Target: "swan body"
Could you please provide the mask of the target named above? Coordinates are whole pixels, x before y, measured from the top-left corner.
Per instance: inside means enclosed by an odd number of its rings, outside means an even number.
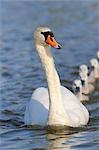
[[[89,115],[88,111],[85,107],[76,97],[71,91],[64,87],[60,85],[60,82],[59,77],[55,68],[54,62],[51,51],[50,46],[59,49],[62,47],[55,41],[54,36],[50,29],[45,27],[40,27],[38,28],[37,28],[34,34],[34,36],[36,48],[37,51],[41,60],[42,65],[44,69],[48,85],[48,89],[43,87],[36,89],[32,95],[31,99],[27,106],[26,107],[25,115],[24,116],[24,120],[25,124],[30,125],[55,125],[64,126],[64,125],[73,127],[77,127],[82,125],[86,125],[89,119]]]
[[[92,58],[90,61],[91,65],[93,69],[91,73],[92,75],[93,73],[94,78],[99,78],[99,63],[97,59],[96,58]]]
[[[82,93],[82,85],[81,80],[74,80],[73,85],[73,90],[77,98],[81,101],[88,101],[89,100],[89,96]]]
[[[47,123],[49,108],[49,100],[48,89],[46,88],[41,87],[41,88],[36,89],[33,94],[31,99],[26,109],[25,116],[25,123],[28,125],[35,125],[33,124],[40,125],[44,125],[44,127]],[[87,110],[86,109],[78,100],[73,94],[72,92],[71,92],[66,88],[62,86],[60,88],[62,95],[63,101],[65,108],[65,110],[67,114],[66,118],[63,118],[67,120],[65,125],[70,126],[77,127],[79,123],[79,125],[87,124],[88,120],[88,115],[89,115]],[[57,111],[56,116],[61,119],[59,120],[61,121],[62,114],[59,114]],[[59,125],[58,123],[57,125]]]

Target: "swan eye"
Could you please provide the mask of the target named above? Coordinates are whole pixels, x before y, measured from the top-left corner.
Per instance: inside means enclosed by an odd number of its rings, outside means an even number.
[[[54,35],[51,31],[47,31],[45,32],[41,32],[41,34],[43,34],[45,38],[45,42],[47,39],[48,35],[50,35],[51,42],[52,41],[53,41],[52,37],[54,37]]]

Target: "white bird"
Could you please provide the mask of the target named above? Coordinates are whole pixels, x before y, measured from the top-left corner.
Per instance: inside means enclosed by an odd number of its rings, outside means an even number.
[[[49,125],[62,126],[66,125],[67,126],[76,127],[87,124],[89,119],[89,115],[88,111],[85,106],[81,103],[71,91],[66,88],[62,86],[61,86],[60,82],[59,77],[55,68],[55,66],[53,58],[50,47],[51,46],[57,49],[60,49],[61,47],[55,40],[54,36],[52,32],[49,28],[45,27],[40,27],[38,28],[37,28],[34,34],[35,43],[38,54],[41,60],[42,65],[45,72],[46,77],[48,85],[48,89],[43,87],[36,89],[32,95],[32,97],[30,101],[26,107],[26,109],[24,117],[24,121],[26,125],[45,125],[43,126]]]
[[[96,79],[95,80],[94,74],[91,73],[90,68],[86,65],[84,64],[80,66],[80,73],[81,71],[84,75],[85,73],[85,76],[87,76],[88,83],[95,83]]]
[[[99,63],[97,59],[96,58],[92,58],[90,61],[92,68],[92,70],[91,75],[92,73],[95,78],[99,78]]]
[[[88,79],[88,75],[87,66],[85,65],[81,65],[79,70],[79,74],[82,82],[82,87],[83,85],[82,89],[82,93],[87,94],[88,94],[94,91],[95,87],[90,83],[89,83]]]
[[[75,81],[74,79],[73,85],[73,89],[74,93],[79,100],[82,101],[88,101],[89,100],[89,96],[82,93],[82,85],[81,80],[77,79]]]

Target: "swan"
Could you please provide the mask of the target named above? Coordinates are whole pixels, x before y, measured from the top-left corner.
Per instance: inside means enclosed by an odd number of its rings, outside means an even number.
[[[81,65],[79,70],[79,74],[82,82],[82,93],[87,94],[88,94],[94,91],[95,87],[90,83],[89,83],[88,79],[88,75],[87,66],[85,65]]]
[[[26,125],[39,125],[44,126],[48,125],[53,126],[67,126],[76,127],[80,126],[85,125],[88,123],[89,117],[89,113],[85,106],[81,103],[71,91],[66,88],[62,86],[61,86],[58,74],[55,68],[54,60],[52,55],[50,46],[51,46],[57,49],[61,49],[61,45],[57,43],[54,37],[54,35],[50,29],[46,27],[38,27],[34,33],[34,37],[36,49],[41,60],[41,61],[45,74],[47,80],[48,88],[41,87],[35,90],[32,95],[31,99],[27,105],[26,104],[26,108],[24,116],[24,121]]]
[[[87,65],[83,64],[81,66],[80,64],[80,68],[79,66],[81,73],[82,71],[85,75],[86,74],[88,82],[89,83],[95,83],[96,79],[95,80],[94,74],[91,73],[92,68],[91,70]]]
[[[79,100],[82,101],[88,101],[89,100],[89,96],[82,93],[82,85],[81,80],[77,79],[75,81],[74,79],[73,85],[73,89],[74,93]]]
[[[99,78],[99,64],[97,59],[96,58],[92,58],[90,61],[92,69],[91,74],[93,74],[94,78]]]

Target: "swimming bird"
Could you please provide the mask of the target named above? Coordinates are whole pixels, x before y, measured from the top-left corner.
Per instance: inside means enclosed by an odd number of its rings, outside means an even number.
[[[62,86],[61,86],[59,77],[57,71],[56,72],[54,61],[51,50],[51,46],[57,49],[61,49],[61,45],[56,42],[58,41],[55,40],[53,32],[48,28],[46,27],[38,27],[35,32],[34,35],[36,49],[41,60],[42,65],[44,70],[48,86],[48,89],[43,87],[41,87],[35,90],[32,95],[31,99],[26,107],[26,109],[24,117],[24,121],[26,125],[41,125],[45,126],[47,125],[62,126],[66,125],[67,126],[76,127],[80,126],[85,125],[87,124],[89,119],[89,115],[88,111],[85,106],[81,103],[71,91],[66,88]]]
[[[99,64],[97,59],[96,58],[92,58],[90,61],[92,69],[91,74],[93,74],[94,78],[99,78]]]
[[[81,65],[79,70],[79,74],[81,79],[82,85],[82,93],[87,94],[89,94],[94,91],[95,88],[93,84],[92,86],[92,84],[88,82],[88,73],[86,67],[86,65]],[[83,67],[84,71],[82,71],[82,69]]]
[[[81,80],[77,79],[75,81],[74,79],[73,85],[73,89],[74,93],[79,100],[82,101],[88,101],[89,100],[89,96],[82,93],[82,85]]]
[[[80,66],[80,73],[81,71],[84,75],[85,73],[85,76],[87,76],[88,83],[95,83],[96,79],[95,80],[94,74],[91,73],[92,68],[91,70],[87,65],[83,64],[81,65]]]

